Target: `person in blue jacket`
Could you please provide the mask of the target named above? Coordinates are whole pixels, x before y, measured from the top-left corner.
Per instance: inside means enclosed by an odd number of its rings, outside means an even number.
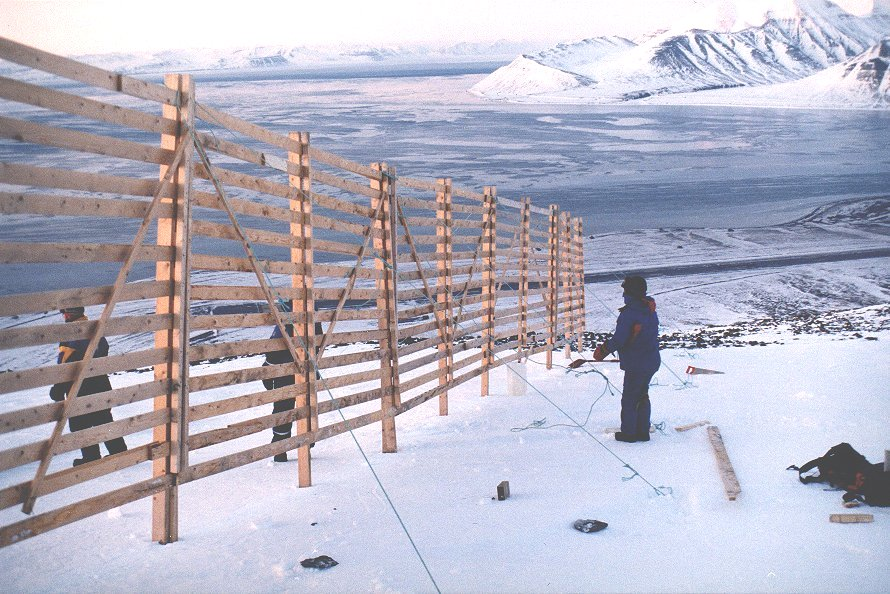
[[[659,323],[654,299],[646,295],[647,287],[645,279],[639,276],[627,276],[622,283],[625,306],[621,308],[613,336],[595,349],[593,359],[600,362],[611,353],[617,351],[620,359],[620,368],[625,371],[621,404],[621,428],[615,435],[616,440],[630,443],[649,440],[651,408],[648,392],[650,381],[662,363],[659,352]]]
[[[71,433],[114,422],[110,408],[69,417],[69,428]],[[83,360],[86,350],[89,345],[89,339],[78,339],[60,342],[57,364],[70,363]],[[86,378],[82,382],[77,395],[78,397],[112,390],[108,375],[102,374]],[[82,457],[72,461],[74,466],[101,459],[100,445],[94,444],[81,449]],[[78,322],[87,320],[83,307],[67,307],[60,310],[66,323]],[[49,397],[56,402],[64,401],[72,386],[72,382],[61,382],[52,386]],[[127,451],[127,446],[122,436],[105,441],[105,445],[111,455]],[[94,353],[95,358],[107,357],[109,350],[108,341],[102,336]]]

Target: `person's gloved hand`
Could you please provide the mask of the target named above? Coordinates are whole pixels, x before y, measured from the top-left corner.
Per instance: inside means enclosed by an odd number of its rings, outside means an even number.
[[[609,353],[606,349],[606,343],[601,343],[603,344],[597,346],[593,353],[593,359],[598,362],[603,361]]]

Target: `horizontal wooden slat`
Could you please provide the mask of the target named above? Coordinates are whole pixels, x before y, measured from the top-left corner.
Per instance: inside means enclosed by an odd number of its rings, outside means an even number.
[[[175,134],[177,124],[173,121],[164,119],[157,114],[152,114],[106,103],[0,76],[0,98],[95,120],[159,134]]]
[[[191,257],[193,270],[208,270],[238,272],[255,272],[250,260],[246,257],[215,256],[193,253]],[[297,263],[274,261],[262,261],[262,265],[269,274],[302,274],[306,271],[304,265]]]
[[[204,403],[190,407],[188,417],[190,422],[193,422],[268,405],[285,398],[294,398],[306,392],[293,384],[280,388],[256,392]]]
[[[0,163],[0,183],[41,187],[87,191],[138,196],[153,196],[158,188],[158,181],[72,171],[63,169],[42,167],[5,163]]]
[[[440,377],[441,371],[437,368],[433,370],[422,374],[416,377],[409,379],[400,379],[399,388],[402,393],[407,392],[417,387],[432,381],[436,381]]]
[[[198,376],[193,375],[189,376],[189,390],[194,392],[245,383],[259,381],[263,379],[269,379],[299,372],[293,364],[281,364],[283,365],[262,366],[215,373]],[[306,388],[302,388],[304,394]]]
[[[258,301],[263,300],[264,296],[261,287],[237,286],[192,285],[192,299],[211,300],[243,300]],[[343,288],[322,288],[317,287],[312,289],[313,296],[317,300],[338,300],[343,292]],[[284,299],[302,299],[304,294],[302,289],[289,287],[275,286],[275,294]],[[350,293],[350,298],[363,301],[376,299],[378,295],[377,289],[354,289]]]
[[[315,160],[322,163],[361,175],[369,179],[380,180],[381,176],[380,172],[368,166],[351,161],[329,152],[320,149],[314,146],[310,146],[309,154],[311,159]]]
[[[245,313],[229,314],[197,315],[190,317],[190,327],[192,331],[201,331],[211,329],[234,328],[251,328],[265,326],[273,326],[275,323],[275,319],[271,312],[267,311],[263,313]],[[299,322],[303,321],[304,315],[297,318],[295,314],[290,314],[295,316],[294,321]]]
[[[71,403],[69,416],[74,416],[97,410],[103,410],[148,399],[165,394],[169,388],[169,380],[155,380],[149,382],[121,388],[102,393],[80,396]],[[57,420],[63,406],[63,402],[52,402],[30,408],[12,411],[0,414],[0,433],[6,433],[44,424]]]
[[[117,454],[104,457],[100,460],[86,466],[67,468],[46,476],[40,487],[41,494],[45,495],[113,473],[138,464],[166,456],[169,451],[169,443],[152,442],[144,445],[131,447],[127,451]],[[0,510],[15,506],[24,502],[32,481],[26,481],[0,490]]]
[[[382,391],[379,387],[375,389],[366,391],[351,393],[347,395],[333,399],[323,400],[319,397],[318,412],[319,415],[331,412],[337,412],[352,406],[380,399]]]
[[[266,218],[284,223],[301,223],[302,217],[297,213],[293,212],[286,208],[278,206],[250,201],[227,195],[228,207],[237,214]],[[212,209],[222,211],[226,210],[216,193],[193,190],[192,195],[193,206]]]
[[[83,244],[61,243],[0,243],[0,264],[45,263],[60,263],[125,262],[132,245],[126,244]],[[150,245],[143,245],[136,248],[135,259],[143,261],[168,261],[174,255],[169,247]]]
[[[380,381],[380,369],[373,369],[375,370],[362,371],[354,373],[344,374],[333,376],[325,376],[322,384],[325,390],[330,389],[334,389],[366,382],[371,381]]]
[[[260,244],[291,248],[305,248],[305,240],[283,233],[252,228],[240,225],[244,235],[252,245]],[[195,219],[191,223],[193,234],[214,238],[236,241],[240,241],[240,235],[231,224],[213,222]]]
[[[430,251],[422,251],[418,250],[418,254],[424,264],[427,264],[430,268],[434,268],[433,263],[444,260],[450,260],[456,265],[466,265],[471,264],[474,259],[479,260],[476,251],[451,252],[450,258],[447,254],[438,253]],[[400,254],[398,258],[398,263],[414,263],[414,258],[412,254]]]
[[[60,454],[119,437],[142,431],[168,423],[170,419],[170,409],[160,409],[76,432],[63,435],[56,441],[54,450],[56,454]],[[41,441],[0,451],[0,471],[39,461],[46,443]]]
[[[11,316],[55,310],[72,303],[77,303],[86,306],[107,303],[112,291],[111,286],[68,289],[38,293],[22,294],[0,297],[0,316]],[[126,283],[121,290],[118,301],[122,302],[156,298],[167,296],[170,289],[170,284],[152,281],[144,282]]]
[[[150,205],[148,201],[105,199],[30,193],[16,193],[0,192],[0,214],[32,214],[54,216],[74,216],[113,217],[143,219]],[[173,205],[166,203],[156,205],[155,215],[160,218],[173,216]]]
[[[175,105],[177,101],[177,93],[165,87],[109,71],[21,44],[6,38],[0,37],[0,58],[32,68],[97,87],[119,92],[143,99]]]
[[[319,368],[323,370],[380,360],[377,350],[340,354],[332,354],[330,348],[325,351],[324,357],[318,363]]]
[[[361,184],[351,181],[342,179],[336,176],[314,169],[312,169],[310,176],[312,182],[330,186],[355,194],[372,198],[379,197],[380,191],[374,190],[368,185]]]
[[[169,163],[173,157],[174,151],[158,147],[101,135],[83,132],[0,116],[0,138],[7,138],[19,141],[106,156],[155,164]]]
[[[273,169],[280,170],[287,172],[287,161],[278,156],[248,148],[240,144],[223,139],[215,135],[201,132],[197,132],[195,135],[204,148],[255,165],[272,167]]]
[[[436,227],[442,224],[442,219],[438,219],[434,217],[425,217],[413,216],[404,218],[409,227]],[[481,221],[467,220],[453,218],[451,224],[453,229],[461,228],[472,229],[480,229]]]
[[[153,495],[170,487],[176,479],[176,475],[163,475],[109,492],[3,527],[0,531],[0,547],[5,547],[68,524]]]
[[[68,323],[19,327],[0,331],[0,350],[54,343],[91,337],[98,323],[97,321],[83,321]],[[172,328],[173,319],[172,315],[147,315],[126,317],[110,318],[105,326],[103,334],[107,337],[135,333],[149,332]]]
[[[400,376],[407,373],[436,362],[447,357],[446,353],[437,349],[437,350],[427,355],[409,360],[400,360],[399,367]]]
[[[312,201],[314,206],[334,210],[353,215],[365,218],[370,219],[373,214],[373,210],[368,206],[364,206],[360,204],[314,192],[311,193]]]
[[[270,179],[250,175],[228,169],[219,165],[213,164],[212,169],[212,176],[223,184],[257,192],[276,197],[289,199],[298,197],[297,190],[286,184],[274,181]],[[199,163],[194,166],[194,176],[204,179],[211,179],[210,173],[208,173],[203,163]]]
[[[80,362],[74,362],[22,370],[12,370],[5,373],[0,373],[0,394],[39,387],[48,386],[62,382],[73,381]],[[166,363],[169,353],[163,349],[152,349],[93,359],[84,373],[85,377],[90,377],[102,374],[107,374]]]
[[[464,189],[459,187],[454,187],[452,190],[453,195],[456,196],[474,200],[481,202],[485,201],[485,195],[474,192],[468,189]],[[496,199],[499,205],[501,198]]]
[[[398,184],[406,186],[404,187],[425,191],[438,192],[436,191],[444,190],[444,187],[435,182],[405,177],[399,177]]]
[[[222,428],[213,429],[189,435],[188,440],[188,449],[193,451],[227,442],[270,429],[276,425],[293,422],[297,420],[304,419],[309,416],[309,407],[299,407],[291,410],[234,423]]]
[[[222,111],[197,101],[196,110],[196,117],[206,121],[229,129],[265,143],[282,148],[287,151],[294,152],[299,152],[300,146],[297,141],[291,140],[288,136],[279,134],[255,124],[228,114]]]

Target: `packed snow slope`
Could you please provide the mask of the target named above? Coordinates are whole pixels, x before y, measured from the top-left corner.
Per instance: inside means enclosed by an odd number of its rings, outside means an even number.
[[[422,406],[397,419],[399,452],[382,455],[378,427],[361,428],[354,434],[379,480],[378,484],[349,434],[319,443],[314,449],[313,487],[298,489],[296,463],[260,462],[183,486],[180,492],[180,541],[162,547],[150,540],[151,501],[136,502],[0,550],[0,567],[6,592],[428,592],[744,592],[885,592],[890,579],[890,508],[844,509],[839,492],[801,483],[787,465],[801,464],[845,440],[872,461],[881,460],[887,441],[890,335],[886,310],[865,309],[857,314],[884,327],[855,336],[853,332],[798,336],[783,328],[748,336],[751,340],[782,343],[740,348],[668,349],[650,392],[657,429],[648,443],[617,444],[608,429],[618,424],[620,371],[606,364],[593,368],[604,373],[577,375],[557,366],[548,372],[537,355],[528,365],[525,395],[510,394],[511,370],[504,366],[493,372],[491,396],[480,399],[478,380],[450,392],[449,416],[439,418],[437,405]],[[727,500],[705,427],[679,432],[676,427],[700,421],[718,425],[742,490],[736,502]],[[873,524],[830,524],[831,513],[873,513]],[[603,532],[586,535],[571,528],[576,519],[595,519],[609,523]],[[339,564],[327,570],[302,568],[300,561],[322,555],[333,557]],[[725,375],[683,376],[689,365],[722,371]],[[512,494],[507,501],[495,501],[496,485],[506,479]],[[616,290],[607,298],[610,306],[619,305]],[[149,467],[130,470],[147,475]]]
[[[793,102],[797,93],[820,92],[821,106],[884,107],[888,101],[885,79],[886,66],[862,73],[882,51],[882,42],[890,36],[890,4],[878,1],[871,15],[856,18],[828,0],[796,0],[791,14],[766,13],[762,24],[734,30],[735,21],[723,17],[708,28],[699,26],[681,31],[676,28],[656,33],[638,43],[618,38],[596,38],[559,46],[531,55],[522,55],[472,87],[471,92],[487,98],[523,102],[558,102],[613,103],[731,88],[769,87],[773,102]],[[810,80],[812,76],[841,62],[847,66],[846,76],[833,76]],[[779,84],[803,79],[809,81],[797,87],[772,88]]]

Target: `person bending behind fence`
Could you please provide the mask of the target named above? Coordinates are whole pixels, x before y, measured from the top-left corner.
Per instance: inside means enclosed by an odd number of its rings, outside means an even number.
[[[278,365],[294,362],[288,349],[284,349],[267,353],[263,366]],[[268,390],[294,385],[296,377],[292,374],[263,380],[264,387]],[[273,427],[272,443],[291,438],[293,421]],[[295,398],[287,398],[273,402],[273,414],[289,411],[295,409]],[[283,452],[273,457],[275,462],[288,462],[287,452]],[[277,324],[269,338],[273,339],[283,337]],[[292,323],[285,326],[288,336],[293,336],[294,332]],[[322,333],[321,324],[317,322],[315,326],[316,337]],[[316,377],[320,377],[317,370]]]
[[[646,295],[647,287],[645,279],[639,276],[627,276],[622,283],[625,305],[621,308],[613,336],[596,348],[593,357],[597,361],[601,361],[612,352],[617,351],[620,359],[620,368],[625,372],[621,405],[621,428],[615,435],[616,440],[630,443],[649,440],[651,409],[648,391],[649,383],[661,364],[658,333],[659,323],[654,299]]]
[[[113,421],[111,410],[105,409],[69,417],[69,430],[74,432],[109,423]],[[83,360],[90,339],[78,339],[60,342],[57,364],[77,362]],[[102,374],[84,379],[77,394],[78,397],[112,390],[108,375]],[[73,460],[73,467],[102,458],[99,443],[81,448],[82,458]],[[67,307],[60,310],[66,323],[88,320],[82,307]],[[51,399],[58,402],[64,401],[72,386],[72,382],[62,382],[53,385],[50,391]],[[114,454],[126,451],[127,447],[123,437],[117,437],[104,442],[110,454]],[[102,336],[97,346],[93,356],[99,358],[107,356],[109,351],[108,341]]]

